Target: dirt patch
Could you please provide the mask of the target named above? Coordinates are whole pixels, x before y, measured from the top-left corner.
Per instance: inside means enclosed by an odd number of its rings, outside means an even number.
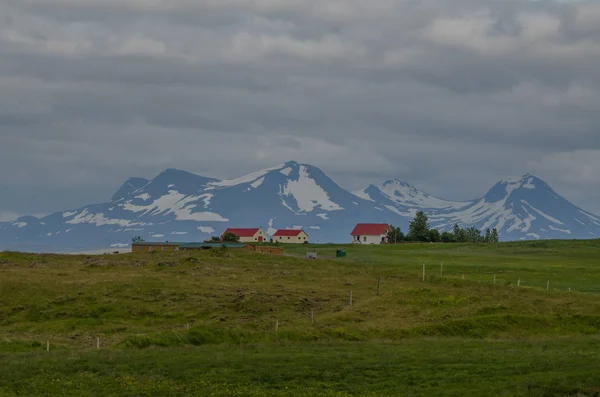
[[[157,264],[159,265],[157,266],[166,267],[174,267],[180,265],[176,262],[161,262]]]

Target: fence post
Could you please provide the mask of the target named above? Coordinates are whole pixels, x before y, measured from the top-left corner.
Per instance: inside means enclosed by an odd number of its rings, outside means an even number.
[[[380,290],[380,283],[381,279],[379,276],[377,284],[377,296],[379,296]]]
[[[496,275],[494,275],[494,279],[493,283],[496,284]]]
[[[100,349],[100,339],[101,338],[97,337],[96,346],[97,349]]]
[[[276,319],[275,327],[275,331],[278,332],[278,325],[279,321],[277,320]]]
[[[520,287],[520,278],[518,278],[517,288],[518,287]]]
[[[49,353],[50,349],[50,344],[48,340],[47,343],[46,349]]]
[[[350,292],[349,302],[349,306],[352,306],[352,300],[353,302],[352,297],[352,289]]]
[[[425,264],[423,264],[423,268],[422,281],[425,282]]]
[[[547,282],[546,292],[547,291],[549,291],[549,287],[550,283],[548,279]]]

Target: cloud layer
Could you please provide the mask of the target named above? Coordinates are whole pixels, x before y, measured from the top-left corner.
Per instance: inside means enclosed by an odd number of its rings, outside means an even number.
[[[378,0],[373,2],[341,0],[0,0],[0,188],[8,193],[0,197],[0,208],[5,212],[47,212],[106,198],[125,178],[134,175],[149,177],[170,166],[218,177],[230,177],[292,159],[317,165],[345,187],[353,189],[389,177],[404,179],[432,193],[457,200],[479,196],[497,180],[513,174],[535,173],[581,206],[600,213],[600,20],[600,5],[595,1],[561,2],[513,0]]]

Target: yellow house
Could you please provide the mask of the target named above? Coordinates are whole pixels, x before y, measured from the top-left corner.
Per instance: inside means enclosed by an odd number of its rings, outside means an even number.
[[[308,236],[306,232],[302,230],[279,230],[273,234],[273,242],[285,243],[292,244],[303,244],[308,243]]]
[[[267,242],[267,235],[263,232],[261,228],[228,228],[221,237],[228,233],[232,233],[239,237],[239,241],[243,243],[262,242]]]

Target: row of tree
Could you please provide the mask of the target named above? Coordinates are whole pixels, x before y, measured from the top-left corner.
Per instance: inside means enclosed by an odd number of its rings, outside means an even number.
[[[431,228],[427,217],[424,212],[419,211],[409,225],[409,230],[407,236],[402,232],[400,228],[392,226],[388,234],[388,241],[393,243],[404,242],[431,242],[435,243],[439,242],[448,243],[494,243],[499,242],[499,237],[497,229],[487,229],[483,235],[479,229],[472,227],[465,229],[461,228],[458,224],[455,225],[452,232],[445,232],[441,233],[436,229]]]

